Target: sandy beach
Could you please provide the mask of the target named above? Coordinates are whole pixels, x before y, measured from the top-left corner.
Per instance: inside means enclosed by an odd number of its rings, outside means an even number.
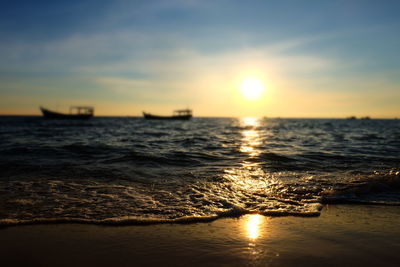
[[[297,217],[269,217],[257,215],[248,215],[237,218],[226,218],[207,223],[183,224],[164,224],[140,226],[107,226],[72,224],[32,225],[2,228],[0,232],[1,243],[0,252],[2,266],[189,266],[347,266],[396,266],[400,260],[400,234],[398,230],[398,223],[400,219],[400,207],[375,206],[331,205],[325,207],[320,217],[307,218]]]

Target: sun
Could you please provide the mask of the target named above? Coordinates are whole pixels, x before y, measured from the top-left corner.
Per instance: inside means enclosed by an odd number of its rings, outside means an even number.
[[[242,81],[240,85],[240,90],[243,96],[247,99],[252,101],[257,100],[260,98],[264,90],[264,86],[261,80],[257,78],[251,77],[252,78],[247,78]]]

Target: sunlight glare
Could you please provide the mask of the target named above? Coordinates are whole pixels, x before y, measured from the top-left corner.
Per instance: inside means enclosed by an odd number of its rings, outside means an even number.
[[[244,119],[243,117],[241,123],[245,126],[258,127],[260,123],[259,118],[253,117],[245,117]]]
[[[260,98],[264,90],[264,86],[261,80],[257,78],[245,78],[247,79],[243,80],[240,86],[240,90],[243,96],[247,99],[252,101],[257,100]]]
[[[245,117],[247,118],[243,118],[242,117],[241,124],[248,129],[244,130],[243,129],[242,136],[243,134],[242,144],[240,148],[240,152],[247,153],[249,156],[254,157],[258,156],[261,152],[257,147],[261,144],[259,132],[257,129],[258,125],[259,127],[260,122],[258,118],[250,117]]]
[[[264,218],[262,215],[256,214],[252,214],[248,216],[248,219],[246,224],[247,236],[249,239],[253,240],[257,239],[260,235],[260,227],[263,223]]]

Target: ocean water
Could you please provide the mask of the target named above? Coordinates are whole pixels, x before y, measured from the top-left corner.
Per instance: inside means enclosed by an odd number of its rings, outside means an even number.
[[[116,224],[166,223],[211,220],[222,217],[256,213],[272,216],[318,216],[325,203],[340,204],[400,205],[400,120],[284,119],[252,118],[194,118],[189,121],[152,121],[131,117],[97,117],[87,121],[49,120],[39,117],[0,117],[0,225],[10,225],[30,223],[65,222]]]

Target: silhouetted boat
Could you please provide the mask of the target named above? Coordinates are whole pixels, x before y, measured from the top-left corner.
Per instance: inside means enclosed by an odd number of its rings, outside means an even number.
[[[368,120],[372,119],[368,116],[364,116],[366,117],[362,117],[361,120]]]
[[[188,109],[184,109],[182,110],[175,110],[172,116],[164,116],[154,115],[149,113],[143,112],[143,115],[145,119],[164,120],[190,120],[188,119],[192,118],[192,110]]]
[[[42,107],[40,107],[42,113],[45,118],[60,119],[88,119],[94,116],[94,109],[93,107],[79,106],[72,106],[74,107],[70,107],[70,113],[68,114],[56,112],[47,109]]]

